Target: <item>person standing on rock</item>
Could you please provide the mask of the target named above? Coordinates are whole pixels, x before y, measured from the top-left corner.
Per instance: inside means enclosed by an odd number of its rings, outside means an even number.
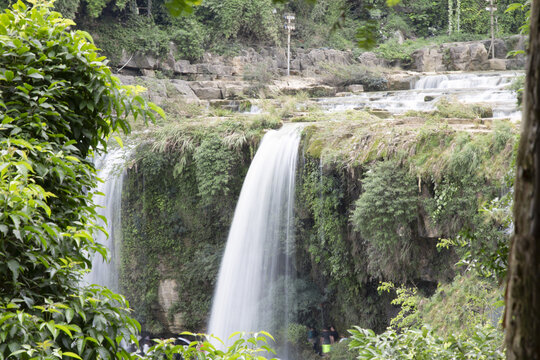
[[[339,340],[339,335],[334,326],[330,326],[330,330],[331,342],[333,344],[338,342]]]
[[[308,334],[308,342],[312,344],[312,347],[315,353],[320,354],[319,347],[319,335],[317,331],[314,327],[309,327]]]
[[[322,351],[323,355],[329,353],[331,348],[331,342],[332,344],[330,332],[328,329],[328,327],[325,327],[322,331],[321,335]]]

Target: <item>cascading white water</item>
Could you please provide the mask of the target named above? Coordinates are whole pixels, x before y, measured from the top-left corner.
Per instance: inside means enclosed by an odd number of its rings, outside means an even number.
[[[482,103],[490,105],[493,110],[493,118],[508,118],[519,121],[521,113],[517,106],[517,93],[507,87],[523,72],[515,71],[498,72],[470,73],[433,75],[424,76],[414,83],[411,90],[391,91],[369,92],[345,97],[320,99],[319,103],[325,111],[341,111],[355,109],[369,108],[386,110],[391,114],[402,114],[409,110],[429,111],[434,110],[439,99],[443,98],[454,99],[463,103]]]
[[[110,151],[96,160],[95,165],[98,170],[98,176],[103,182],[98,183],[95,193],[103,193],[103,195],[94,194],[94,203],[99,206],[97,211],[99,215],[103,216],[107,219],[107,223],[101,221],[100,225],[106,229],[109,237],[102,233],[96,235],[95,241],[103,245],[109,249],[110,261],[105,262],[99,254],[95,254],[92,260],[92,268],[91,272],[87,274],[83,280],[84,284],[96,284],[107,287],[114,291],[118,291],[118,275],[119,251],[117,251],[121,240],[121,219],[120,215],[121,211],[121,195],[123,180],[123,165],[125,164],[128,151],[126,148],[118,148]]]
[[[297,124],[290,124],[277,131],[271,130],[264,137],[247,173],[235,211],[220,269],[214,297],[208,332],[219,337],[225,341],[231,333],[238,331],[252,332],[264,330],[275,331],[276,325],[283,326],[287,323],[294,295],[289,292],[293,274],[290,261],[294,255],[293,211],[294,205],[295,177],[301,125]]]

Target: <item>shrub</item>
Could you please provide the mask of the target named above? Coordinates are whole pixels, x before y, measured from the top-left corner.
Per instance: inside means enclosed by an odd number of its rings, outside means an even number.
[[[97,252],[106,258],[106,249],[93,241],[92,235],[101,230],[90,190],[97,184],[95,167],[88,158],[105,150],[108,137],[118,129],[129,131],[127,116],[154,118],[151,108],[163,115],[161,110],[138,96],[132,97],[134,89],[121,86],[119,80],[113,76],[86,33],[69,31],[74,22],[62,18],[59,13],[50,11],[51,3],[35,1],[30,9],[21,1],[0,15],[0,67],[1,111],[0,154],[0,229],[1,235],[0,270],[0,358],[26,359],[31,358],[113,358],[129,355],[119,345],[122,340],[132,341],[140,325],[129,316],[128,304],[123,297],[100,287],[80,289],[81,275],[91,267],[90,256]]]
[[[446,337],[435,336],[429,327],[423,327],[419,329],[409,329],[400,333],[394,330],[389,330],[377,336],[373,331],[356,327],[349,331],[352,335],[352,340],[349,347],[358,354],[357,359],[393,359],[397,360],[414,359],[439,359],[446,360],[480,358],[493,359],[505,359],[504,352],[500,349],[502,340],[500,331],[490,326],[477,327],[473,335],[450,335]]]
[[[367,173],[362,182],[363,191],[355,204],[355,208],[351,216],[351,221],[355,228],[361,235],[367,244],[370,256],[368,268],[373,275],[394,278],[405,275],[404,269],[409,267],[412,236],[412,225],[416,217],[418,201],[414,179],[394,161],[382,161],[374,165]]]

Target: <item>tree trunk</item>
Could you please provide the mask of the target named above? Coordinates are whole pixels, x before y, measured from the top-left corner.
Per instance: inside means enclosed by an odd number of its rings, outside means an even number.
[[[532,4],[527,77],[524,93],[524,107],[521,137],[517,162],[517,174],[515,186],[514,216],[515,232],[512,241],[509,260],[505,318],[506,332],[507,358],[524,360],[529,359],[540,360],[540,18],[540,0],[533,0]]]

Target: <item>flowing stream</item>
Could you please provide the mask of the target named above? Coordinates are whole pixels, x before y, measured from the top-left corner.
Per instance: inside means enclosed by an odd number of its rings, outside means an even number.
[[[289,124],[278,130],[271,130],[264,137],[247,173],[236,208],[220,269],[214,297],[208,332],[226,341],[231,333],[238,331],[253,332],[263,330],[272,332],[278,326],[283,327],[290,321],[289,314],[294,312],[294,294],[293,290],[294,273],[291,264],[294,254],[293,211],[294,203],[295,177],[301,126],[300,124]]]
[[[509,118],[517,121],[522,117],[516,101],[516,92],[508,88],[516,78],[524,72],[517,71],[504,71],[502,72],[460,73],[423,76],[411,84],[411,90],[389,91],[369,92],[342,97],[324,98],[319,100],[319,104],[324,110],[332,112],[354,109],[378,109],[388,111],[390,115],[397,114],[402,114],[409,110],[431,111],[435,109],[438,101],[442,98],[446,98],[451,101],[455,100],[465,103],[481,103],[490,105],[493,109],[493,118]]]
[[[107,287],[114,291],[118,291],[118,266],[120,254],[119,249],[121,238],[121,196],[124,173],[124,166],[128,152],[127,148],[117,148],[110,151],[96,160],[95,165],[98,170],[98,177],[104,181],[99,183],[95,191],[104,195],[95,194],[94,197],[95,204],[99,206],[97,211],[99,215],[103,216],[107,219],[106,223],[101,221],[101,225],[106,229],[109,237],[102,233],[96,235],[95,241],[103,245],[108,248],[109,252],[110,261],[104,261],[99,254],[95,254],[92,260],[92,271],[86,275],[83,281],[87,284],[96,284]]]

